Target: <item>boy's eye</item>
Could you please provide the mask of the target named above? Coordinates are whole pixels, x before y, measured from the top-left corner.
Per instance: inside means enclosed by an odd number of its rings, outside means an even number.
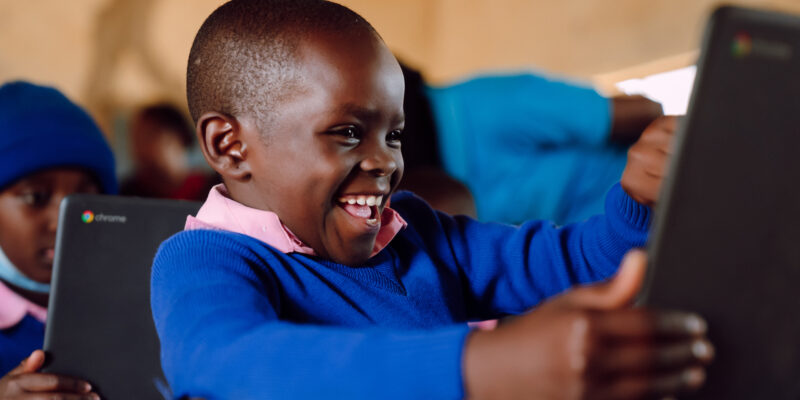
[[[361,134],[357,127],[353,126],[347,126],[331,130],[331,134],[332,133],[339,136],[344,139],[346,143],[351,144],[356,144],[360,142],[361,138]]]
[[[393,130],[387,134],[386,139],[387,143],[391,145],[399,146],[401,143],[403,132],[402,130]]]

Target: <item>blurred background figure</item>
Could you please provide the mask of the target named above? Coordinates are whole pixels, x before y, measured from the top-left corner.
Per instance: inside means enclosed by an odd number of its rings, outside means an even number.
[[[473,215],[483,220],[516,223],[532,219],[551,220],[559,224],[579,221],[603,212],[605,192],[620,179],[627,159],[627,149],[650,123],[662,114],[661,105],[642,96],[605,97],[590,87],[530,73],[506,74],[482,74],[450,85],[432,86],[427,84],[421,74],[406,65],[402,65],[406,81],[406,125],[402,142],[406,169],[402,187],[418,194],[436,208],[449,213]]]
[[[193,168],[190,163],[189,155],[195,144],[194,130],[182,111],[170,104],[158,104],[145,107],[136,112],[130,121],[128,131],[132,172],[122,183],[120,191],[122,195],[190,200],[204,200],[212,186],[218,182],[218,177],[210,172]]]

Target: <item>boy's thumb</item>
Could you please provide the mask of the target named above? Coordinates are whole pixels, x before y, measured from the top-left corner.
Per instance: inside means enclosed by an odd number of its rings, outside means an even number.
[[[631,304],[642,285],[646,269],[646,253],[641,250],[631,250],[624,258],[617,273],[607,281],[593,285],[579,288],[565,294],[564,299],[569,305],[580,308],[585,308],[597,310],[608,310],[620,308]]]
[[[42,367],[45,357],[45,353],[41,350],[35,350],[30,356],[25,359],[16,367],[12,370],[8,372],[7,376],[21,375],[19,374],[31,373],[35,372]]]

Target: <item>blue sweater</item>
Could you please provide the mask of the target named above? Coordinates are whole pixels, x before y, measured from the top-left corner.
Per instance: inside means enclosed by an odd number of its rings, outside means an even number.
[[[0,330],[0,378],[4,375],[17,366],[20,362],[31,354],[35,350],[41,348],[44,340],[44,324],[28,314],[18,324],[6,329]]]
[[[627,249],[644,245],[651,211],[635,202],[616,185],[608,194],[607,216],[593,217],[583,223],[558,228],[546,222],[530,222],[518,227],[494,223],[480,223],[465,217],[451,217],[433,210],[408,192],[393,196],[392,205],[409,224],[386,248],[363,265],[347,266],[307,255],[282,253],[260,241],[241,234],[222,231],[198,230],[181,232],[164,242],[154,260],[151,297],[154,320],[162,345],[162,366],[176,396],[187,394],[215,399],[379,398],[383,399],[436,398],[451,399],[464,397],[461,366],[463,342],[469,330],[464,322],[520,313],[575,284],[600,280],[613,274]]]

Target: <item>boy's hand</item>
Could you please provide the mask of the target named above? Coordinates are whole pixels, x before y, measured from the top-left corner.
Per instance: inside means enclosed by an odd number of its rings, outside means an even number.
[[[0,379],[0,399],[50,399],[81,400],[96,400],[100,397],[91,391],[91,385],[86,381],[60,375],[35,372],[44,364],[44,351],[36,350],[18,366]]]
[[[644,275],[645,257],[642,251],[633,251],[626,257],[617,275],[606,283],[574,289],[551,300],[529,313],[491,331],[473,331],[468,338],[463,359],[465,387],[468,397],[475,399],[555,398],[560,399],[622,399],[672,395],[698,388],[705,379],[704,365],[713,358],[713,349],[705,337],[706,323],[696,315],[672,311],[633,309],[628,306],[639,289]]]
[[[665,116],[655,120],[645,129],[641,136],[631,147],[628,152],[628,160],[621,181],[622,188],[635,200],[641,204],[651,206],[656,203],[663,178],[666,173],[667,162],[672,152],[671,144],[679,117],[673,116]]]

